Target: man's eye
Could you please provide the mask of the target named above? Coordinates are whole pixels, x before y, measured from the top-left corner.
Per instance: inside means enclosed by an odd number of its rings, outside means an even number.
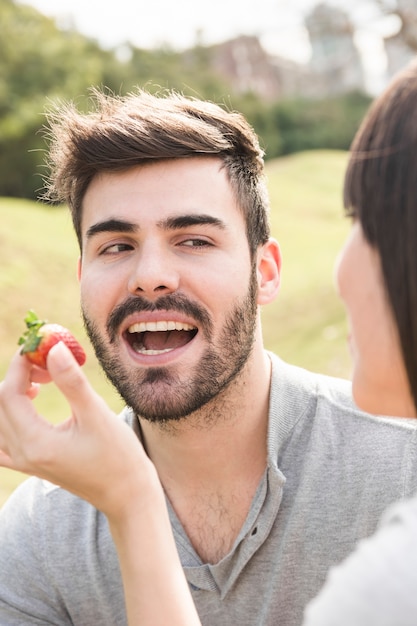
[[[118,254],[132,249],[132,246],[130,244],[122,243],[115,243],[103,248],[100,254],[103,255],[107,255]]]
[[[197,238],[191,238],[185,240],[181,242],[181,245],[186,247],[197,248],[211,247],[212,245],[210,242],[205,239]]]

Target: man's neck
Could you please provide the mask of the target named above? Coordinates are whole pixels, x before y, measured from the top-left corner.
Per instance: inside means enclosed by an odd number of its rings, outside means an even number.
[[[152,423],[142,418],[139,419],[142,440],[148,454],[160,473],[164,473],[164,468],[168,469],[168,474],[179,472],[182,465],[186,468],[191,465],[194,475],[201,465],[204,475],[213,463],[213,470],[218,464],[215,457],[227,457],[232,450],[234,458],[247,453],[248,448],[253,449],[265,443],[268,413],[271,367],[269,356],[263,351],[262,357],[256,360],[250,359],[239,376],[225,391],[191,415],[171,423]],[[203,451],[210,451],[209,458]]]
[[[230,548],[244,521],[260,479],[265,471],[267,451],[266,447],[271,367],[269,357],[263,351],[262,358],[250,360],[239,378],[229,390],[188,418],[181,420],[172,427],[166,427],[140,420],[143,442],[150,457],[154,463],[168,497],[196,550],[205,561],[216,562]],[[219,542],[214,542],[205,535],[204,527],[213,536],[218,535]]]

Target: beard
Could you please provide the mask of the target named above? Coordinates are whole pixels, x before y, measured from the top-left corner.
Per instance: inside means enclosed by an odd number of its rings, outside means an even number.
[[[108,341],[104,339],[94,322],[89,318],[84,308],[82,312],[85,328],[101,366],[107,377],[127,405],[139,416],[152,422],[161,423],[173,423],[193,413],[221,394],[238,376],[249,359],[254,344],[257,313],[257,288],[256,265],[253,264],[248,291],[242,300],[234,304],[224,323],[216,343],[212,339],[213,322],[207,312],[198,304],[189,300],[180,294],[170,294],[159,298],[154,304],[139,296],[131,297],[117,307],[110,316],[106,326]],[[181,378],[175,371],[175,367],[153,367],[142,371],[126,368],[118,357],[116,344],[118,327],[128,315],[144,310],[148,311],[163,310],[179,311],[192,316],[199,324],[199,332],[203,333],[208,344],[197,366],[190,368],[189,376]]]

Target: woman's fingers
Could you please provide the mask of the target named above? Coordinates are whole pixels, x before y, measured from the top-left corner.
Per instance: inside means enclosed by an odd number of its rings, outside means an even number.
[[[43,433],[51,427],[37,413],[31,399],[37,396],[39,384],[31,381],[32,368],[31,364],[17,352],[12,359],[4,380],[0,385],[0,465],[26,472],[30,466],[30,459],[28,442],[35,440],[44,441]]]
[[[4,381],[0,386],[0,465],[11,468],[46,479],[85,499],[107,514],[116,517],[123,502],[124,495],[132,490],[126,479],[127,473],[135,483],[145,481],[144,473],[150,472],[150,462],[133,431],[123,421],[118,419],[102,398],[93,390],[83,372],[71,353],[63,343],[58,343],[49,352],[47,362],[49,376],[66,398],[71,408],[72,416],[55,426],[49,423],[38,414],[30,399],[36,392],[37,383],[32,382],[33,368],[19,354],[14,358]]]
[[[20,354],[20,350],[14,354],[14,355],[11,361],[3,383],[2,384],[6,389],[6,393],[11,396],[15,394],[19,395],[25,395],[31,386],[32,380],[31,376],[32,370],[32,366],[27,359]]]
[[[31,401],[37,395],[39,385],[31,380],[32,367],[28,361],[17,352],[12,359],[4,380],[0,384],[0,448],[4,449],[2,443],[5,439],[12,440],[23,430],[27,428],[27,424],[38,418],[36,411]]]

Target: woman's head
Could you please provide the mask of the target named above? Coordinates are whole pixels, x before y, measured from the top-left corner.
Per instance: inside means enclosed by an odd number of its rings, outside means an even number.
[[[363,236],[364,242],[372,248],[375,261],[375,275],[379,277],[388,312],[394,321],[391,331],[400,347],[415,407],[417,404],[417,64],[412,64],[399,74],[380,97],[373,103],[353,142],[345,179],[344,202],[347,213],[355,219]],[[397,365],[393,355],[391,365],[391,379],[395,378]],[[355,279],[361,282],[366,274],[364,266]],[[382,405],[377,412],[384,412]],[[372,307],[371,298],[367,306]]]
[[[353,363],[352,388],[355,401],[359,407],[371,413],[408,416],[415,416],[415,407],[409,391],[409,386],[397,329],[392,310],[387,297],[379,254],[376,248],[366,240],[360,222],[356,220],[339,256],[336,277],[340,295],[346,306],[349,330],[349,345]]]

